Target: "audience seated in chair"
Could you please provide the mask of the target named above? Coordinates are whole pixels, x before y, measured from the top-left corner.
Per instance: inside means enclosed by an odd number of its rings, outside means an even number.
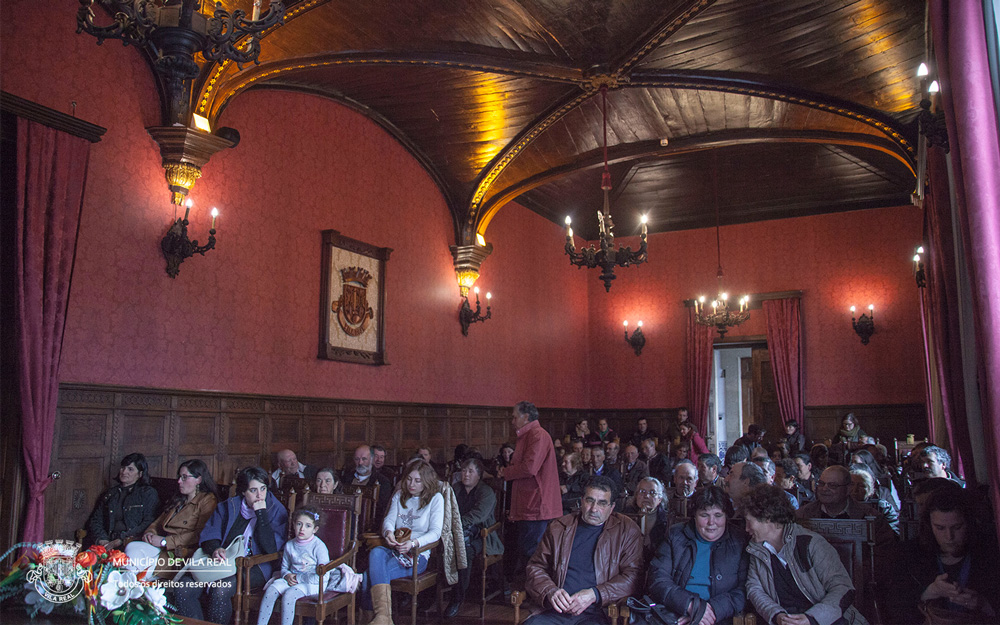
[[[663,484],[656,478],[648,477],[640,481],[635,495],[627,500],[623,512],[635,521],[639,525],[643,538],[644,562],[649,563],[654,556],[657,546],[661,543],[669,528],[670,516],[666,506],[666,495]]]
[[[642,581],[642,537],[636,524],[624,515],[614,512],[616,495],[613,482],[606,477],[594,477],[588,482],[579,512],[556,519],[549,524],[536,551],[528,563],[526,592],[533,602],[533,615],[525,623],[531,625],[572,625],[609,622],[602,609],[639,592]]]
[[[1000,623],[998,598],[1000,594],[1000,580],[995,569],[999,558],[994,537],[985,533],[994,531],[992,527],[983,527],[978,522],[969,493],[959,489],[937,489],[928,496],[922,510],[919,539],[902,544],[895,560],[894,592],[889,594],[888,616],[893,623]]]
[[[698,486],[703,487],[713,485],[722,486],[722,482],[719,482],[720,474],[722,467],[722,462],[716,454],[712,453],[705,453],[698,456],[697,462],[698,476]]]
[[[198,547],[200,534],[217,506],[217,486],[206,465],[201,459],[192,459],[180,464],[177,473],[178,495],[167,504],[162,514],[146,528],[141,540],[131,541],[124,550],[136,572],[145,570],[147,580],[154,577],[171,578],[181,567],[180,561],[191,556]],[[174,557],[168,558],[168,551]]]
[[[353,467],[344,470],[341,477],[342,491],[346,493],[351,493],[350,486],[363,486],[371,484],[373,480],[379,484],[379,495],[374,514],[376,519],[383,519],[393,492],[393,484],[382,475],[374,471],[371,448],[367,445],[362,445],[356,448],[353,459]]]
[[[850,496],[853,500],[870,506],[881,513],[897,537],[900,535],[899,516],[895,509],[887,502],[879,497],[876,488],[876,480],[865,464],[851,464],[850,470],[851,480]]]
[[[335,470],[329,467],[325,467],[316,471],[315,485],[314,492],[321,494],[334,494],[342,491],[341,484],[337,479]]]
[[[835,624],[866,625],[867,621],[852,604],[854,589],[852,580],[845,569],[836,550],[821,536],[794,523],[795,512],[784,493],[779,487],[764,484],[751,488],[742,501],[747,530],[751,537],[749,570],[746,584],[747,597],[766,623],[778,625],[831,625]]]
[[[639,482],[643,479],[649,476],[647,464],[640,457],[638,446],[630,444],[625,447],[622,465],[622,477],[624,486],[626,493],[631,494],[636,492]]]
[[[577,453],[567,455],[563,458],[560,488],[563,514],[568,514],[577,508],[583,493],[583,485],[589,477],[584,470],[581,458]]]
[[[220,561],[226,558],[225,548],[242,536],[245,540],[244,555],[278,553],[285,544],[288,516],[286,509],[268,489],[269,475],[258,466],[241,469],[236,479],[238,495],[218,504],[200,536],[201,550]],[[177,615],[224,625],[231,622],[233,611],[232,597],[237,593],[237,574],[209,585],[197,584],[186,578],[187,583],[176,590]],[[261,588],[271,576],[273,567],[270,561],[254,567],[250,575],[251,588]],[[201,594],[208,594],[209,607],[207,616],[202,614]]]
[[[121,549],[129,540],[138,538],[157,517],[160,511],[160,501],[155,489],[151,486],[147,462],[142,453],[131,453],[121,460],[116,484],[102,494],[87,523],[86,529],[85,546],[100,545],[109,549]]]
[[[919,461],[922,467],[925,478],[944,478],[949,479],[959,484],[960,486],[965,487],[965,481],[951,470],[951,457],[948,451],[940,447],[934,445],[930,445],[923,448],[919,453]]]
[[[868,516],[876,516],[875,537],[876,543],[881,549],[896,541],[896,536],[882,513],[872,506],[858,502],[850,497],[851,479],[849,469],[839,465],[834,465],[824,470],[817,483],[817,500],[799,508],[796,514],[799,518],[854,519],[862,519]]]
[[[648,583],[647,593],[654,602],[663,605],[679,618],[685,617],[694,625],[702,623],[716,623],[724,625],[732,622],[732,617],[742,612],[746,602],[745,588],[748,562],[745,552],[748,540],[746,533],[736,526],[727,524],[733,513],[731,501],[722,488],[715,486],[708,486],[694,494],[691,501],[691,521],[673,525],[665,539],[659,543],[647,577]]]
[[[430,464],[419,458],[408,463],[400,486],[392,496],[391,502],[382,525],[382,537],[387,545],[374,548],[369,557],[369,568],[364,574],[360,598],[362,609],[375,611],[375,618],[370,625],[388,625],[392,623],[392,614],[390,581],[410,575],[415,566],[418,574],[427,570],[428,558],[425,553],[413,559],[412,554],[440,541],[444,518],[444,502],[439,490],[439,479]],[[401,540],[396,539],[396,530],[408,530],[409,537]]]
[[[594,447],[591,453],[591,464],[588,468],[591,476],[603,475],[611,479],[615,484],[617,492],[621,492],[623,488],[623,482],[621,474],[614,466],[607,463],[605,450],[601,447]]]
[[[272,488],[278,490],[284,490],[284,486],[282,483],[283,478],[287,476],[295,477],[305,480],[310,483],[315,481],[316,473],[316,468],[305,465],[299,462],[294,451],[287,449],[277,452],[277,460],[278,468],[271,472]]]
[[[749,491],[751,487],[762,484],[766,484],[766,477],[762,469],[755,463],[743,461],[735,463],[726,477],[725,488],[731,499],[735,510],[734,516],[742,519],[742,499]]]

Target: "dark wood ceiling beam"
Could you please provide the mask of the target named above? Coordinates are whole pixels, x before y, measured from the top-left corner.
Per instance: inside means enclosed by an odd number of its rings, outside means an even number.
[[[397,54],[370,52],[338,52],[265,63],[245,69],[224,82],[217,82],[210,106],[201,106],[199,110],[207,110],[203,114],[213,121],[232,98],[259,82],[293,76],[296,71],[335,66],[355,66],[359,68],[382,65],[417,66],[430,66],[532,78],[577,85],[585,81],[583,72],[571,67],[531,61],[491,57],[483,54],[469,53],[414,52],[405,54]],[[200,96],[207,103],[208,94],[202,92]]]
[[[662,20],[648,32],[635,48],[622,58],[611,63],[611,73],[618,75],[626,75],[636,65],[692,19],[708,7],[714,4],[715,0],[687,0],[685,4],[675,8]]]
[[[672,141],[666,148],[657,141],[645,141],[611,147],[608,151],[609,164],[631,161],[640,161],[732,146],[760,143],[805,143],[863,147],[881,152],[893,157],[915,174],[912,164],[891,141],[874,135],[820,131],[792,131],[757,129],[743,129],[731,131],[718,132]],[[484,232],[499,209],[523,193],[566,175],[579,171],[603,166],[603,155],[601,150],[594,150],[582,156],[574,162],[536,174],[491,195],[481,206],[481,215],[475,229]]]
[[[859,121],[878,130],[898,146],[902,154],[913,163],[915,156],[915,128],[880,111],[846,100],[785,85],[761,81],[758,77],[747,77],[699,72],[642,71],[633,73],[630,80],[630,87],[694,89],[716,91],[774,99],[821,110]]]

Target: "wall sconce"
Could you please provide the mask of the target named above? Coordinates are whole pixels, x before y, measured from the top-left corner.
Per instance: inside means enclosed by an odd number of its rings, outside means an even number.
[[[646,340],[642,331],[643,322],[638,320],[637,328],[635,329],[630,338],[628,331],[628,322],[626,319],[623,324],[624,326],[625,341],[632,347],[638,357],[639,356],[645,344]]]
[[[475,311],[472,310],[468,298],[465,297],[459,312],[459,318],[463,335],[468,336],[469,327],[472,323],[479,322],[483,322],[491,318],[491,308],[490,303],[492,296],[490,292],[486,293],[487,305],[486,316],[481,315],[481,309],[479,297],[479,287],[474,287],[474,291],[476,298],[476,306]]]
[[[851,305],[850,309],[852,316],[852,325],[854,330],[859,336],[863,345],[868,345],[871,336],[875,333],[874,320],[874,304],[868,305],[869,315],[862,314],[860,319],[855,319],[856,307]]]
[[[913,258],[914,266],[914,274],[916,282],[918,288],[926,288],[926,276],[924,264],[922,258],[922,254],[924,254],[924,247],[922,246],[917,247]]]
[[[188,238],[187,228],[189,212],[193,202],[189,199],[185,202],[186,209],[184,218],[175,221],[161,241],[161,248],[167,262],[166,271],[171,278],[175,278],[179,272],[179,266],[183,261],[196,253],[203,255],[208,251],[215,248],[216,240],[215,236],[216,232],[215,225],[219,212],[217,208],[211,210],[212,222],[207,244],[199,247],[197,239],[193,241]]]

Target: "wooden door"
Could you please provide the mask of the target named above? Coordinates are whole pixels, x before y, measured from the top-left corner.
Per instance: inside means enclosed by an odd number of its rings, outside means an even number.
[[[766,347],[754,347],[752,351],[753,387],[752,395],[753,401],[753,417],[751,422],[757,424],[767,430],[766,440],[776,440],[784,434],[784,430],[780,415],[769,351]]]

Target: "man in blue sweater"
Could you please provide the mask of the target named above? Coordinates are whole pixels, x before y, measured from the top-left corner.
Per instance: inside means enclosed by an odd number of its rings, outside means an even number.
[[[628,517],[614,512],[616,487],[613,481],[603,476],[594,476],[587,482],[579,511],[554,520],[549,525],[527,567],[527,593],[537,607],[537,611],[524,625],[603,625],[609,621],[603,608],[638,591],[643,564],[642,536],[637,525]]]

